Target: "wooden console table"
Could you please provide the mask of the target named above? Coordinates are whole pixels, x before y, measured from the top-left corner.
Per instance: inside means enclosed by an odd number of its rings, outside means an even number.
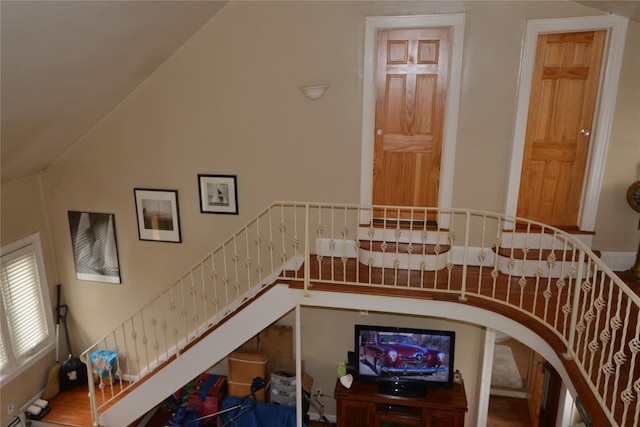
[[[337,427],[464,427],[464,418],[468,407],[463,383],[453,385],[453,389],[430,389],[425,397],[416,398],[395,396],[378,393],[378,386],[374,383],[354,381],[350,389],[346,388],[337,380],[334,393],[337,403]]]

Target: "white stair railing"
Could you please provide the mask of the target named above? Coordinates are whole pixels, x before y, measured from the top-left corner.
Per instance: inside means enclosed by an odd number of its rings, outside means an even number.
[[[116,384],[103,380],[89,384],[93,423],[97,426],[99,413],[115,398],[183,352],[199,337],[209,332],[260,293],[263,288],[278,281],[303,286],[307,293],[313,293],[313,287],[322,285],[324,290],[364,292],[385,289],[389,295],[427,295],[435,300],[441,295],[454,295],[464,304],[494,304],[525,316],[553,333],[565,346],[564,356],[575,363],[613,426],[637,426],[640,415],[640,365],[636,357],[640,348],[640,298],[581,241],[568,233],[546,225],[493,213],[468,210],[279,202],[271,205],[195,265],[181,277],[84,352],[82,356],[91,372],[91,354],[99,350],[108,350],[117,353]]]

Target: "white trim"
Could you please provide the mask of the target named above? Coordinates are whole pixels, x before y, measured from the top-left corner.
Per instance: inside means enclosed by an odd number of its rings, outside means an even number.
[[[556,427],[563,427],[572,425],[572,420],[571,416],[573,411],[573,398],[563,382],[560,389],[559,404],[557,416],[556,421]]]
[[[365,23],[364,69],[363,78],[363,102],[360,203],[364,205],[372,205],[375,111],[376,96],[375,75],[377,35],[379,30],[401,28],[451,27],[451,45],[450,72],[447,90],[444,123],[440,183],[438,199],[438,207],[446,209],[451,207],[456,142],[457,138],[458,111],[460,100],[465,14],[443,14],[436,15],[399,16],[383,17],[367,17]]]
[[[486,426],[488,419],[488,411],[491,386],[491,381],[493,362],[495,345],[496,331],[490,328],[485,329],[484,349],[482,357],[481,375],[479,381],[478,406],[476,424],[478,426]]]
[[[579,229],[592,232],[595,226],[598,203],[612,123],[628,20],[614,15],[559,19],[531,20],[527,22],[520,73],[515,126],[505,210],[505,215],[516,216],[519,189],[531,87],[538,34],[596,30],[604,29],[608,31],[607,44],[605,48],[598,103],[593,124],[591,143],[578,223]]]
[[[338,240],[332,241],[326,238],[318,238],[316,241],[316,253],[320,255],[338,257],[346,256],[350,258],[355,258],[359,255],[355,248],[357,243],[353,240]],[[602,252],[600,258],[607,267],[614,271],[624,271],[630,268],[634,265],[637,253],[631,252],[617,252],[609,251],[607,252]],[[493,265],[495,260],[495,251],[484,248],[474,246],[468,248],[467,264],[473,266],[478,266],[482,264],[479,260],[482,251],[484,259],[483,265],[488,266]],[[456,265],[462,265],[464,262],[464,246],[453,246],[450,251],[451,255],[447,255],[446,258]],[[290,269],[297,270],[300,266],[302,262],[298,262],[285,269]],[[270,278],[274,280],[277,276],[273,275],[268,279],[264,280],[263,283],[269,283]],[[422,254],[417,253],[412,256],[418,259],[423,258]],[[506,247],[509,247],[507,235],[502,243],[507,242]],[[581,240],[580,235],[573,235],[577,240]],[[366,258],[360,257],[361,262]],[[524,243],[516,245],[521,247]],[[407,239],[401,239],[398,241],[404,241]],[[370,239],[366,236],[365,240]],[[395,256],[395,253],[389,254]],[[381,236],[380,240],[384,240]],[[332,249],[329,248],[333,245]]]
[[[631,252],[602,252],[600,258],[604,264],[608,267],[613,271],[624,271],[631,268],[635,263],[637,253]]]

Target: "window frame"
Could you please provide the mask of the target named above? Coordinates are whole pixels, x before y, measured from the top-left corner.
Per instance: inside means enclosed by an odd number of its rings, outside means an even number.
[[[0,259],[32,246],[31,251],[35,257],[36,271],[40,285],[40,290],[45,317],[47,332],[47,337],[42,343],[38,345],[34,353],[17,359],[7,351],[6,344],[10,340],[7,317],[5,315],[4,304],[0,304],[3,316],[0,316],[0,327],[2,334],[2,345],[8,360],[7,366],[2,368],[2,372],[0,372],[0,382],[4,384],[14,379],[45,357],[55,346],[56,336],[54,329],[53,312],[49,295],[49,288],[44,264],[44,260],[39,232],[37,232],[17,241],[4,245],[0,249]]]

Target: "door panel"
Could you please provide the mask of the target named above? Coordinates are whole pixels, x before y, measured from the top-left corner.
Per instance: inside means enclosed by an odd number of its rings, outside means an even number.
[[[438,198],[443,122],[448,69],[448,29],[382,30],[378,36],[378,55],[376,81],[377,92],[376,111],[376,134],[374,148],[373,189],[373,203],[384,205],[413,206],[437,206]]]
[[[577,227],[590,140],[589,136],[594,116],[605,35],[605,31],[592,31],[587,32],[539,35],[532,84],[517,211],[516,215],[557,226]]]

